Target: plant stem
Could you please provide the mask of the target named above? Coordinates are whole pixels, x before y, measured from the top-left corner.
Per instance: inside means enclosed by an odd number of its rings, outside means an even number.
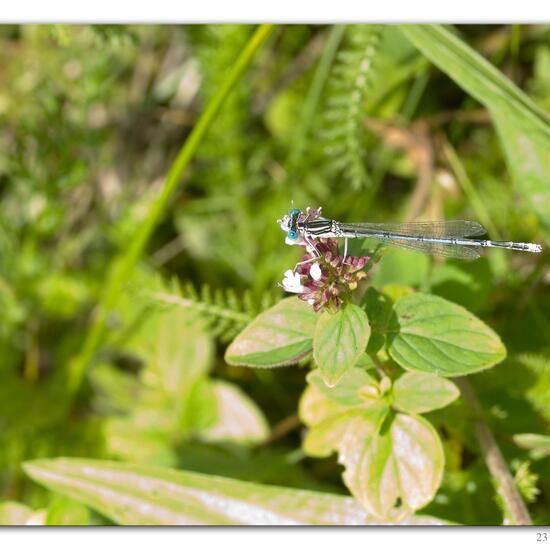
[[[496,486],[497,492],[505,508],[505,517],[509,518],[510,523],[516,525],[532,525],[532,521],[525,505],[517,489],[512,476],[504,459],[489,425],[483,420],[483,410],[471,384],[466,377],[457,379],[463,397],[471,407],[475,414],[474,427],[477,439],[484,459]]]
[[[158,197],[152,205],[144,222],[139,228],[134,239],[122,256],[113,262],[101,302],[96,312],[80,353],[69,365],[69,387],[71,394],[75,394],[81,386],[86,369],[94,354],[101,340],[108,315],[115,305],[121,290],[139,259],[154,229],[158,223],[184,172],[197,150],[205,134],[236,83],[250,64],[256,52],[269,36],[274,26],[265,24],[258,27],[227,74],[215,95],[210,99],[170,168],[164,185]]]

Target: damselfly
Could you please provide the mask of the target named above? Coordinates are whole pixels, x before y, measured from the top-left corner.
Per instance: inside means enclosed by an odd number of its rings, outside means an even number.
[[[304,211],[294,208],[278,222],[281,228],[287,235],[286,240],[287,244],[300,244],[308,246],[315,250],[315,238],[343,238],[347,240],[351,238],[373,239],[380,243],[452,258],[471,259],[479,258],[481,249],[486,247],[539,253],[543,250],[540,244],[505,241],[498,241],[471,238],[486,234],[485,228],[477,222],[460,220],[400,223],[344,223],[322,217],[320,208],[316,210],[308,208]]]

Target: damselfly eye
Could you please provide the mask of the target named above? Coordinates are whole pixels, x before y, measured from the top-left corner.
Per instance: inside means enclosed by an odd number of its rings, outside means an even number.
[[[287,237],[291,240],[297,240],[298,238],[298,232],[292,229],[287,232]]]
[[[290,211],[290,216],[298,216],[301,212],[300,210],[296,208],[292,208]]]

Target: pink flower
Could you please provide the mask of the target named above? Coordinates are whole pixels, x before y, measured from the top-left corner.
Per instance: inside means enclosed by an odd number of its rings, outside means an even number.
[[[315,244],[319,257],[309,246],[306,253],[293,271],[289,270],[285,273],[285,278],[282,286],[288,291],[298,293],[300,299],[306,301],[317,311],[323,308],[338,309],[351,300],[351,292],[357,288],[359,281],[367,276],[363,269],[369,260],[369,256],[348,256],[344,259],[339,253],[337,239],[320,238],[315,240]]]

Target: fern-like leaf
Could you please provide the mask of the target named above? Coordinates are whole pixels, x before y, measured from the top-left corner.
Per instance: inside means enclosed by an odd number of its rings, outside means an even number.
[[[516,468],[514,479],[516,485],[524,498],[528,503],[532,503],[536,501],[537,497],[540,493],[540,490],[537,486],[539,476],[530,470],[530,461],[522,461]]]
[[[275,300],[274,296],[264,295],[259,304],[255,303],[250,293],[246,292],[239,297],[233,288],[223,289],[212,289],[209,285],[203,284],[198,291],[189,281],[178,286],[173,281],[168,292],[155,292],[151,297],[155,303],[164,305],[181,307],[194,310],[204,317],[215,336],[225,342],[230,340],[262,310],[272,305]]]
[[[346,30],[347,47],[337,54],[337,60],[331,75],[322,134],[325,152],[329,160],[328,167],[334,173],[342,173],[355,189],[370,185],[370,178],[366,169],[361,137],[364,100],[369,89],[375,64],[375,59],[380,40],[381,30],[380,25],[351,25]]]

